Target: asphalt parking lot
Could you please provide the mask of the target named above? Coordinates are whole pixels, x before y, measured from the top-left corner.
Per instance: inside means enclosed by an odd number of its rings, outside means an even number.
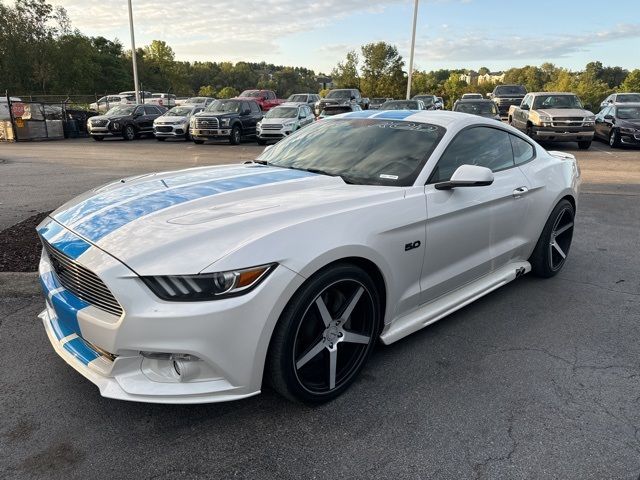
[[[565,145],[551,147],[577,155],[584,179],[570,259],[562,273],[549,281],[525,276],[437,323],[389,347],[379,346],[363,375],[347,393],[328,405],[310,408],[289,403],[267,389],[259,396],[236,403],[192,406],[165,406],[121,402],[100,398],[97,389],[56,356],[36,316],[44,305],[33,274],[0,274],[0,478],[112,478],[119,479],[194,478],[299,479],[303,478],[488,479],[638,479],[640,474],[640,175],[640,150],[613,150],[597,141],[586,153]],[[238,147],[148,140],[95,142],[86,139],[60,142],[0,145],[0,231],[38,212],[51,210],[76,194],[114,179],[143,172],[249,160],[264,148],[248,142]]]

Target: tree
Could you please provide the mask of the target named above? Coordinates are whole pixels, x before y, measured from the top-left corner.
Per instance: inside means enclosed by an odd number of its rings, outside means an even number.
[[[635,69],[629,73],[624,80],[621,85],[621,91],[626,92],[640,92],[640,69]]]
[[[198,93],[199,96],[210,97],[215,97],[215,88],[210,85],[206,85],[208,86],[203,86],[199,88]]]
[[[452,108],[455,101],[460,98],[468,84],[465,82],[460,80],[460,74],[456,73],[451,73],[448,79],[444,83],[442,88],[444,96],[447,98],[449,108]]]
[[[481,67],[478,71],[479,75],[485,75],[489,73],[491,73],[490,72],[489,68],[485,67]]]
[[[224,99],[231,98],[235,97],[239,95],[239,91],[232,87],[227,86],[227,87],[222,88],[218,93],[218,98]]]
[[[333,78],[333,82],[337,88],[360,88],[360,80],[358,72],[358,67],[359,59],[357,53],[354,51],[349,51],[344,62],[340,62],[333,70],[331,75]]]
[[[360,83],[361,88],[365,94],[371,97],[397,97],[402,96],[404,76],[403,68],[404,62],[395,46],[382,42],[370,43],[361,47],[363,61],[361,82]]]

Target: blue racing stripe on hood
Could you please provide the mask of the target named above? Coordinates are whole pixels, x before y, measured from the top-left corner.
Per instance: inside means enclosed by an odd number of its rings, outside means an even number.
[[[74,230],[93,242],[97,241],[121,227],[144,216],[169,208],[182,203],[207,197],[226,192],[263,185],[293,180],[316,175],[312,173],[298,170],[286,169],[279,169],[256,174],[217,180],[168,189],[137,198],[114,207],[100,211],[85,221],[73,226]]]
[[[44,240],[57,250],[63,253],[68,257],[75,260],[91,247],[91,244],[69,230],[52,220],[48,220],[50,221],[42,227],[38,228],[38,232]]]
[[[133,184],[122,183],[102,192],[98,191],[95,195],[90,197],[67,209],[56,213],[53,217],[59,222],[66,225],[72,224],[91,214],[111,205],[141,196],[158,192],[192,183],[209,181],[230,176],[246,174],[258,169],[265,169],[270,172],[275,170],[271,167],[260,165],[235,165],[228,168],[217,168],[213,170],[203,170],[182,172],[172,176],[158,178],[154,176],[142,181],[137,181]]]

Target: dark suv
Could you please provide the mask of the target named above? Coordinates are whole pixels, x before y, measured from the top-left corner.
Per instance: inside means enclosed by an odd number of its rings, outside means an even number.
[[[520,105],[527,92],[526,88],[522,85],[498,85],[488,97],[497,105],[500,116],[505,118],[508,114],[511,105]]]
[[[97,141],[101,141],[106,137],[112,136],[124,138],[126,140],[132,140],[143,134],[149,134],[153,135],[153,124],[155,119],[166,112],[166,108],[153,105],[117,105],[109,110],[105,115],[91,117],[87,122],[87,129],[92,138]]]
[[[202,112],[196,114],[191,117],[189,131],[194,143],[201,144],[207,140],[227,138],[232,145],[240,144],[242,137],[256,137],[256,124],[264,117],[259,105],[255,101],[239,99],[228,99],[226,100],[216,100]]]

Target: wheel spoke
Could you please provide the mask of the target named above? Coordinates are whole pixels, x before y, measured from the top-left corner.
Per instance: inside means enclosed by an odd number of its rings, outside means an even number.
[[[552,245],[561,256],[564,259],[566,259],[566,255],[559,245],[554,241],[552,244]]]
[[[343,342],[351,343],[368,344],[370,340],[368,336],[345,330],[344,333]]]
[[[568,223],[559,229],[555,232],[556,237],[561,235],[563,233],[574,226],[573,222],[570,222]]]
[[[304,354],[296,363],[296,369],[300,369],[307,363],[317,355],[325,348],[325,343],[321,340],[313,347]]]
[[[353,295],[345,309],[340,317],[343,323],[347,321],[361,297],[364,291],[364,287],[359,287],[355,294]]]
[[[329,350],[330,365],[329,366],[329,388],[334,390],[336,381],[337,359],[337,347]]]
[[[332,320],[332,319],[331,315],[328,310],[325,304],[323,299],[319,296],[316,300],[316,304],[320,313],[323,322],[325,326],[327,328]]]

